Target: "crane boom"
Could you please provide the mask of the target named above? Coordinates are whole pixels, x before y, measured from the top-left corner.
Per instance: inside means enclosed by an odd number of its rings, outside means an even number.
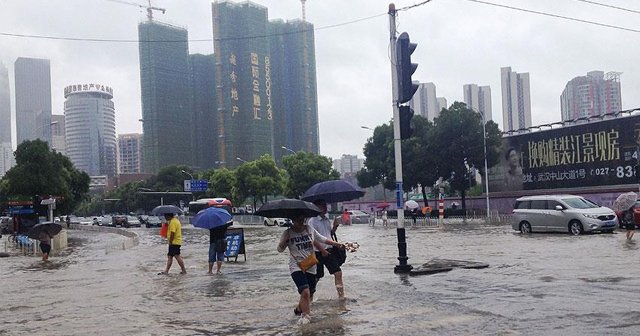
[[[136,3],[126,1],[122,0],[107,0],[109,1],[122,4],[130,5],[146,9],[147,13],[147,17],[149,21],[153,21],[153,10],[159,11],[163,14],[165,14],[166,10],[166,9],[153,6],[152,7],[151,0],[148,0],[148,6],[143,5]]]

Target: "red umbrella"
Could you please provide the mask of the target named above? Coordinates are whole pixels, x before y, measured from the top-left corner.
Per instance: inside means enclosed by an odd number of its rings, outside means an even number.
[[[376,206],[377,208],[382,209],[386,208],[390,206],[390,204],[386,202],[379,204]]]

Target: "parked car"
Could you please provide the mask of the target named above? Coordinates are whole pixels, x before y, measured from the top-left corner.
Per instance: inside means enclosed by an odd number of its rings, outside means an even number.
[[[512,228],[523,233],[530,233],[536,231],[551,231],[568,232],[574,235],[578,235],[587,232],[599,231],[604,232],[613,232],[618,225],[618,220],[614,211],[609,208],[600,206],[580,196],[570,195],[541,195],[517,198],[513,212]]]
[[[369,214],[363,211],[359,210],[347,210],[350,215],[351,224],[368,224],[369,222]]]
[[[133,216],[126,216],[126,222],[125,227],[141,227],[142,225],[140,221],[137,217]]]
[[[275,226],[288,227],[292,225],[291,219],[287,218],[269,218],[265,217],[264,220],[263,224],[266,226]]]
[[[160,227],[162,226],[162,222],[160,218],[156,216],[148,216],[145,222],[145,226],[148,228],[153,227]]]
[[[115,227],[119,226],[123,227],[127,227],[128,226],[127,219],[128,221],[128,217],[125,215],[115,215],[113,216],[112,217],[112,222],[111,226]]]
[[[78,224],[85,225],[91,225],[93,224],[93,220],[89,217],[77,217]]]

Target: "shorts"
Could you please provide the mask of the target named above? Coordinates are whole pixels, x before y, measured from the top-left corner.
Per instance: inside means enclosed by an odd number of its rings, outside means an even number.
[[[291,276],[298,289],[298,293],[301,294],[306,287],[310,290],[310,294],[313,295],[316,290],[316,278],[314,274],[304,272],[300,271],[296,271],[292,273],[291,272]]]
[[[635,222],[630,222],[632,223],[626,223],[624,227],[625,227],[626,230],[635,230],[636,228]]]
[[[167,256],[176,256],[180,255],[180,253],[181,245],[169,245],[168,252]]]
[[[321,252],[317,251],[316,254],[318,261],[316,273],[316,278],[321,279],[324,275],[324,268],[325,266],[331,275],[337,272],[341,271],[340,265],[333,252],[333,248],[326,249],[330,254],[326,257],[322,256]]]
[[[44,243],[41,242],[40,244],[40,248],[43,254],[49,254],[51,250],[51,245]]]
[[[217,242],[209,245],[208,261],[211,262],[220,261],[224,261],[225,256],[225,252],[216,252],[220,249],[218,249],[218,244]]]

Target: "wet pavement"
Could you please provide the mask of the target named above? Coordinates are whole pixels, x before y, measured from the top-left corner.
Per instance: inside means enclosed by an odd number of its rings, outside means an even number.
[[[440,229],[423,227],[407,228],[409,264],[418,266],[433,259],[448,259],[486,263],[490,266],[482,269],[456,268],[446,273],[412,276],[393,274],[397,253],[396,228],[370,227],[366,224],[341,227],[338,232],[339,239],[359,242],[360,251],[348,254],[344,269],[347,301],[338,302],[331,278],[321,280],[312,308],[312,324],[299,327],[292,311],[299,298],[287,269],[288,254],[275,251],[282,227],[245,226],[247,262],[224,263],[222,276],[207,276],[208,231],[184,229],[183,255],[189,274],[181,277],[176,263],[169,276],[158,276],[166,260],[166,246],[155,229],[133,229],[139,236],[140,245],[125,250],[118,249],[125,237],[113,234],[73,230],[69,232],[71,248],[43,263],[38,257],[18,256],[0,259],[0,282],[2,299],[0,303],[1,335],[345,335],[640,335],[640,243],[626,243],[624,233],[587,235],[577,237],[559,234],[536,234],[524,236],[511,230],[509,226],[453,225]]]

